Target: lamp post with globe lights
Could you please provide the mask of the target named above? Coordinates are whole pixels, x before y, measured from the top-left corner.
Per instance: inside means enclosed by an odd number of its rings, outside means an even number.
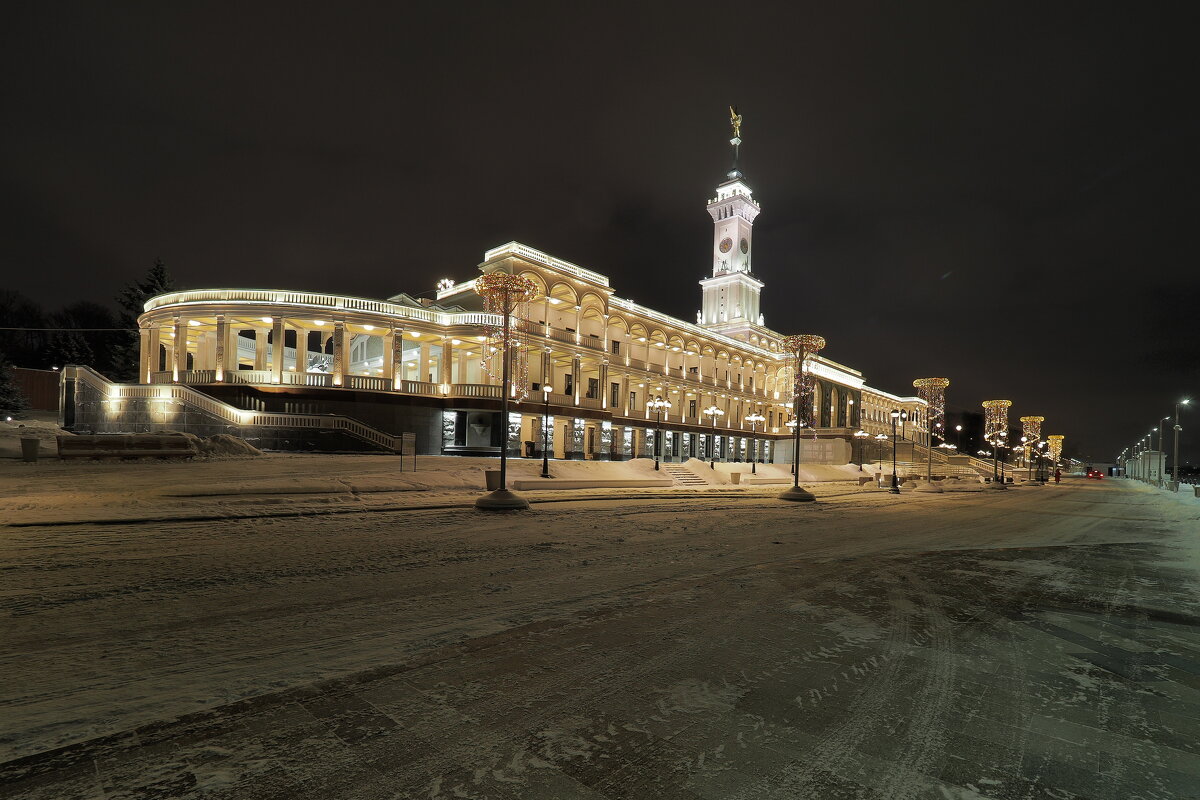
[[[1182,429],[1179,422],[1180,407],[1185,406],[1190,404],[1191,400],[1188,398],[1180,401],[1175,404],[1174,442],[1173,467],[1173,482],[1175,491],[1178,492],[1179,482],[1179,435]]]
[[[1030,483],[1034,483],[1032,455],[1041,438],[1041,426],[1045,419],[1041,416],[1021,416],[1020,420],[1022,424],[1022,454],[1027,466],[1027,479]]]
[[[871,436],[865,431],[861,429],[852,434],[854,437],[860,440],[859,451],[859,467],[860,471],[864,471],[864,463],[866,451],[866,440]]]
[[[999,452],[1007,435],[1007,417],[1008,409],[1013,403],[1009,400],[989,400],[982,403],[985,413],[985,439],[993,448],[993,488],[1002,489],[1004,487],[999,470]]]
[[[724,415],[724,411],[714,404],[703,410],[703,414],[711,419],[712,429],[710,452],[710,468],[715,470],[715,465],[716,443],[717,439],[716,428],[718,418]]]
[[[655,462],[654,466],[655,470],[659,470],[660,466],[661,434],[661,424],[663,410],[671,408],[671,403],[660,396],[657,396],[647,404],[649,408],[657,413],[657,417],[655,433]]]
[[[758,455],[758,444],[756,434],[758,424],[765,422],[766,418],[756,411],[746,416],[745,420],[751,423],[751,449],[752,451],[750,460],[752,467],[752,474],[756,474],[756,463]]]
[[[798,427],[802,427],[802,423],[793,418],[788,420],[784,425],[789,429],[790,435],[795,437]],[[798,470],[797,460],[794,457],[791,471],[796,474]]]
[[[548,467],[549,425],[548,426],[549,410],[549,401],[552,388],[548,383],[543,385],[542,388],[544,395],[544,406],[542,426],[543,440],[543,453],[542,478],[550,478]]]
[[[810,502],[815,500],[815,496],[799,486],[800,429],[806,424],[813,425],[811,417],[813,402],[814,378],[810,370],[810,361],[826,344],[825,338],[817,335],[805,334],[784,337],[781,343],[784,350],[792,356],[794,370],[794,394],[793,413],[795,421],[793,443],[794,482],[792,487],[780,494],[779,498],[791,501]]]
[[[891,485],[889,491],[897,494],[901,493],[899,488],[897,468],[897,443],[896,439],[897,433],[897,422],[908,418],[906,411],[894,409],[890,412],[892,424],[892,456],[893,468],[891,481]]]
[[[1170,416],[1165,416],[1160,422],[1158,430],[1160,434],[1159,439],[1159,457],[1160,467],[1158,476],[1157,485],[1159,488],[1163,488],[1164,481],[1165,451],[1165,433],[1167,429],[1166,423],[1170,421]]]
[[[950,384],[950,379],[941,377],[915,379],[912,384],[918,391],[918,396],[927,402],[926,421],[929,434],[927,444],[927,479],[925,485],[919,490],[929,492],[943,492],[942,487],[934,484],[932,478],[933,444],[934,431],[943,428],[945,408],[945,390]]]

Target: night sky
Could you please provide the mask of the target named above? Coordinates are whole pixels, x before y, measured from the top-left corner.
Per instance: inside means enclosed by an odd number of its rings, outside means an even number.
[[[515,239],[610,276],[618,294],[692,321],[710,267],[711,223],[703,207],[729,165],[727,104],[744,114],[742,168],[764,210],[755,225],[755,273],[763,280],[766,323],[778,331],[822,333],[829,357],[863,370],[869,383],[907,395],[916,376],[946,375],[950,408],[977,408],[983,398],[1012,398],[1012,416],[1043,414],[1046,433],[1064,433],[1073,454],[1108,461],[1187,395],[1200,397],[1200,280],[1195,260],[1200,120],[1193,29],[1166,4],[859,3],[431,4],[23,3],[8,9],[3,32],[3,121],[0,125],[0,262],[7,285],[51,307],[82,298],[104,301],[161,257],[184,287],[294,288],[375,297],[430,291],[438,278],[469,279],[487,248]],[[1185,458],[1200,459],[1200,410],[1185,417]]]

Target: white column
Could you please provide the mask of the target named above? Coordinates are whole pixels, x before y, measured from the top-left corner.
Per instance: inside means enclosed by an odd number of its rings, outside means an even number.
[[[266,355],[267,349],[267,335],[264,329],[255,327],[254,331],[255,335],[255,351],[254,370],[265,370],[267,367]]]
[[[394,368],[395,360],[394,342],[397,334],[394,329],[389,329],[383,334],[382,363],[382,375],[386,378],[394,383],[395,377],[395,372]]]
[[[430,343],[426,341],[421,341],[418,359],[418,380],[427,382],[431,381],[430,368],[431,353]]]
[[[579,406],[581,387],[581,359],[579,354],[574,354],[572,361],[572,368],[574,395],[574,405]]]
[[[391,371],[387,374],[391,375],[393,383],[393,388],[398,391],[402,389],[403,361],[403,330],[400,328],[393,328],[391,344]]]
[[[295,366],[294,371],[301,376],[307,372],[307,354],[308,330],[296,324],[295,329],[296,340],[295,357]]]
[[[181,372],[186,371],[187,339],[187,326],[181,317],[174,317],[174,338],[172,348],[172,380],[178,382]]]
[[[609,408],[610,392],[610,388],[608,378],[608,372],[609,368],[608,359],[604,358],[601,362],[599,369],[599,385],[603,410]]]
[[[151,329],[139,326],[139,357],[137,379],[138,383],[149,384],[149,367],[152,338]]]
[[[224,381],[225,372],[227,368],[228,328],[225,315],[219,314],[216,319],[215,362],[214,366],[215,372],[215,381],[220,382]]]
[[[454,361],[455,347],[449,337],[445,337],[442,342],[442,348],[440,383],[448,387],[454,383],[454,371],[453,367]]]
[[[284,347],[285,341],[283,317],[275,317],[273,321],[272,330],[271,382],[275,384],[281,384],[284,356]]]
[[[343,386],[347,359],[346,355],[346,339],[344,325],[344,321],[337,320],[334,322],[333,343],[333,375],[332,382],[334,386]]]

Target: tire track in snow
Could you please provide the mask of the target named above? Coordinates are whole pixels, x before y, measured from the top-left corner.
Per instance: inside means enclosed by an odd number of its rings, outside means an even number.
[[[764,777],[742,788],[731,800],[761,800],[765,798],[779,798],[783,800],[810,796],[821,797],[826,775],[839,775],[856,760],[857,748],[878,724],[888,699],[894,694],[903,669],[902,663],[911,646],[910,635],[915,608],[901,591],[890,591],[888,635],[880,659],[884,665],[874,681],[867,684],[852,703],[848,717],[824,736],[821,742],[804,762],[793,761],[784,768],[783,774]],[[889,575],[880,576],[884,582],[889,582]]]
[[[930,769],[945,750],[944,722],[953,700],[954,682],[957,670],[957,658],[954,652],[951,626],[943,610],[940,597],[913,578],[914,588],[919,589],[930,635],[929,647],[930,663],[922,672],[922,684],[911,704],[912,712],[900,752],[889,764],[887,772],[877,784],[883,796],[895,800],[908,800],[925,787]]]

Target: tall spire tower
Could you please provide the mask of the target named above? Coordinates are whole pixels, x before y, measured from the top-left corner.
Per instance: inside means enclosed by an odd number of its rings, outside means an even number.
[[[714,225],[712,277],[699,281],[703,291],[703,302],[698,321],[702,325],[732,334],[739,330],[762,325],[760,310],[760,294],[764,284],[752,274],[752,225],[761,210],[753,199],[751,190],[744,180],[738,164],[740,152],[742,117],[734,107],[730,107],[731,139],[733,165],[725,180],[716,187],[716,195],[706,206]]]

